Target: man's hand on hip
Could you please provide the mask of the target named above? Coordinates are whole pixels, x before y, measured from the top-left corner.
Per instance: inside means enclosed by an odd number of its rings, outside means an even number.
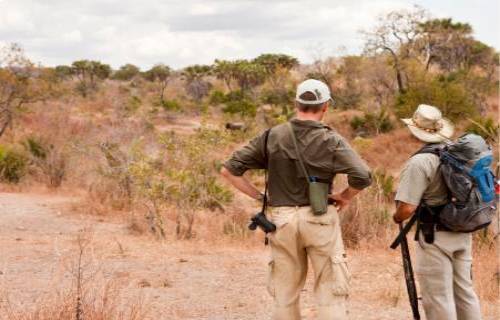
[[[339,193],[333,194],[329,197],[334,201],[336,207],[339,212],[344,210],[344,209],[348,207],[351,201],[361,190],[355,189],[351,187],[348,187],[343,191]]]

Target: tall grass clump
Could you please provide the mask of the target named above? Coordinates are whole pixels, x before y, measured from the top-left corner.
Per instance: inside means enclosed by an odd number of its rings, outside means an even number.
[[[25,173],[27,165],[27,158],[25,154],[11,147],[4,145],[0,145],[0,181],[4,181],[10,183],[18,183]]]

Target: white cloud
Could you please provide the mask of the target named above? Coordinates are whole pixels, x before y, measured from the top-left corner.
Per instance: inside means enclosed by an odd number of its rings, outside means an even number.
[[[211,63],[216,58],[250,58],[265,52],[280,52],[297,56],[302,62],[309,62],[320,46],[324,48],[324,54],[332,54],[341,46],[347,48],[347,53],[359,53],[362,45],[362,39],[357,31],[362,28],[368,28],[374,23],[377,13],[411,6],[410,0],[353,1],[343,0],[317,0],[313,1],[285,0],[266,1],[262,0],[179,0],[94,0],[78,1],[56,0],[0,0],[0,43],[19,42],[32,59],[47,65],[66,64],[81,58],[98,59],[117,67],[126,63],[134,63],[146,69],[159,61],[177,68],[196,63]]]

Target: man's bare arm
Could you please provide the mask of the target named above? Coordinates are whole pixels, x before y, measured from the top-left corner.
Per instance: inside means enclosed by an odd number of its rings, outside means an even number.
[[[417,206],[406,203],[401,201],[397,201],[396,204],[396,212],[393,216],[393,220],[397,223],[400,223],[407,219],[411,217],[417,208]]]
[[[262,193],[251,183],[243,176],[236,176],[224,167],[221,170],[221,175],[227,180],[236,188],[240,191],[254,199],[258,200],[262,200]]]
[[[331,195],[330,198],[334,200],[335,201],[335,205],[339,211],[341,211],[349,205],[351,200],[361,191],[352,187],[347,187],[347,188],[342,191],[342,192]]]

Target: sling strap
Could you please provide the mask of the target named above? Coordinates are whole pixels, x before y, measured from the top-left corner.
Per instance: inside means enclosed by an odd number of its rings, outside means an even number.
[[[267,129],[264,134],[264,151],[265,173],[265,189],[263,197],[263,201],[262,208],[261,212],[265,214],[268,204],[267,206],[268,194],[268,171],[269,163],[267,146],[268,144],[268,140],[271,129]]]
[[[298,147],[297,140],[295,134],[293,130],[292,124],[289,122],[288,121],[287,126],[291,135],[299,162],[304,174],[308,184],[309,182],[310,184],[310,178],[307,170],[300,153]]]

